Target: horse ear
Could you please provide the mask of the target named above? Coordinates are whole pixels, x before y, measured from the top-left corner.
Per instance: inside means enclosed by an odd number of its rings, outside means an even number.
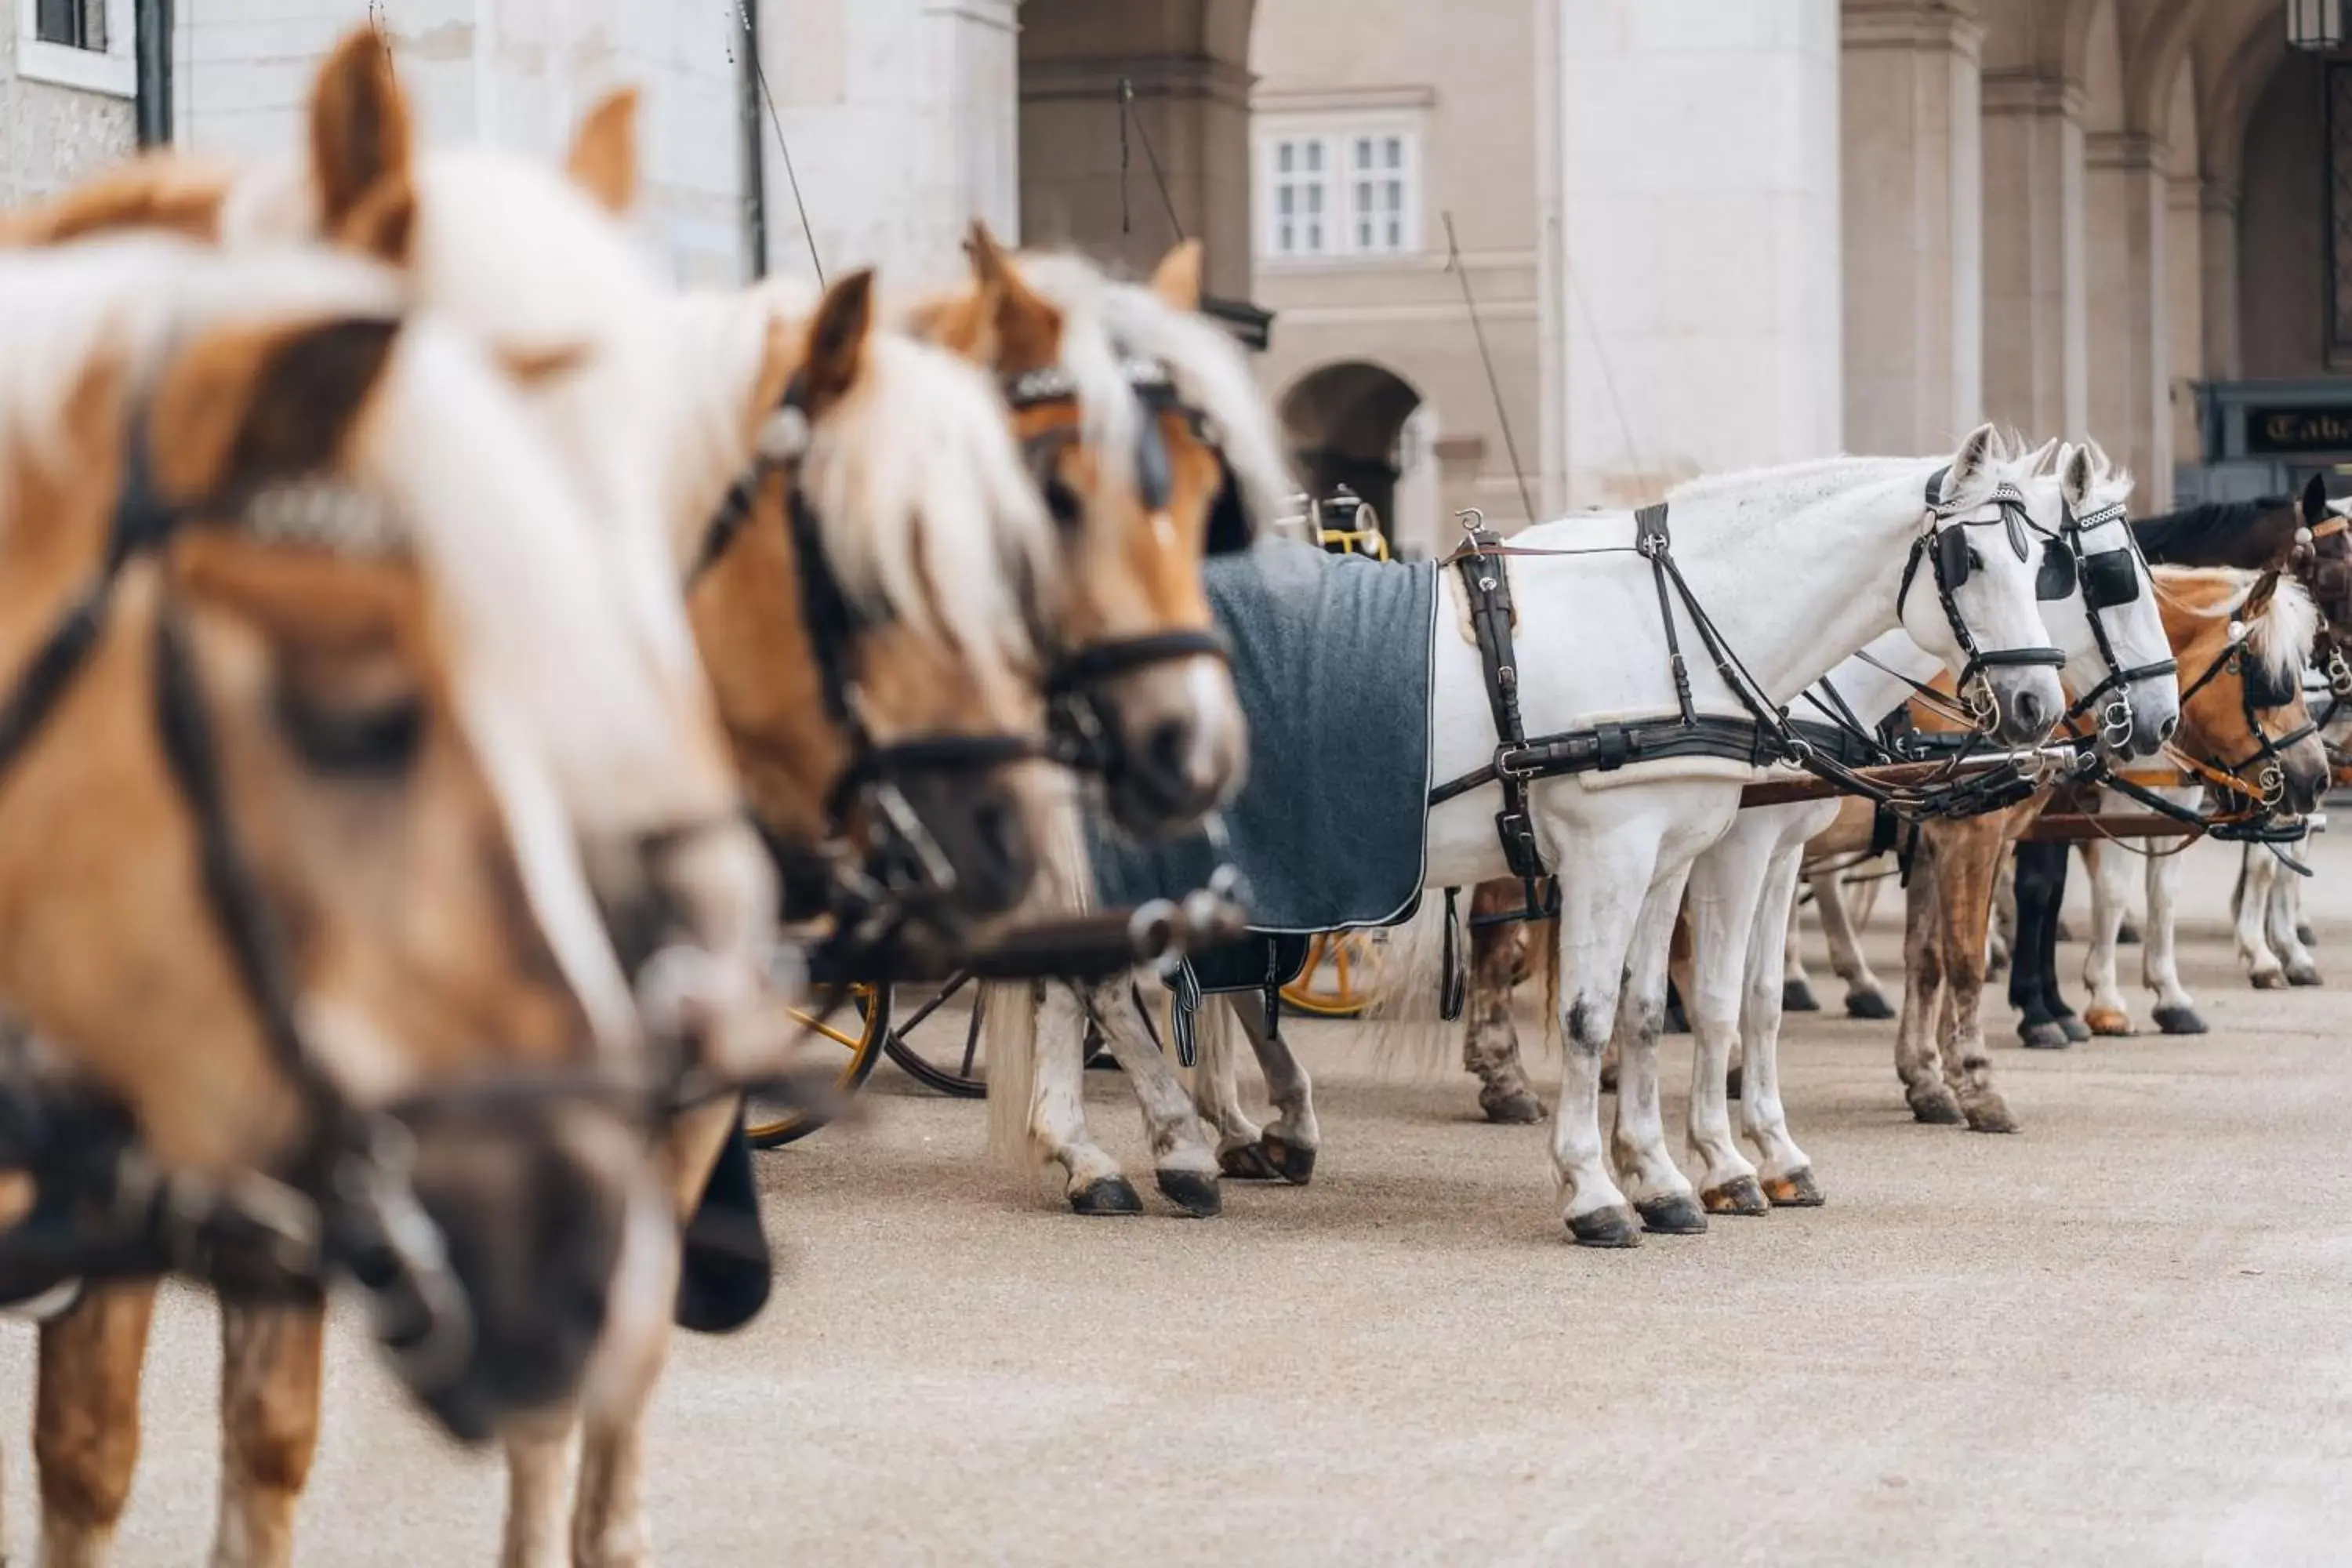
[[[615,216],[625,216],[635,208],[638,193],[636,121],[640,97],[635,88],[622,88],[607,95],[583,119],[566,159],[567,173],[598,205]]]
[[[997,336],[995,362],[1005,368],[1029,368],[1050,364],[1058,361],[1063,321],[1060,311],[1030,288],[982,221],[974,220],[965,247],[984,295],[992,296],[992,323]]]
[[[182,498],[215,495],[317,471],[332,462],[390,360],[402,321],[396,314],[336,316],[288,327],[223,329],[194,341],[165,369],[157,384],[150,424],[156,476],[166,495]]]
[[[809,326],[807,353],[801,374],[805,391],[806,415],[813,422],[847,394],[859,376],[873,322],[872,290],[874,269],[861,268],[840,279],[825,292]]]
[[[1948,467],[1939,501],[1949,507],[1961,498],[1988,487],[1998,449],[1998,431],[1988,423],[1976,428],[1962,443]]]
[[[1156,267],[1150,283],[1152,289],[1171,309],[1189,313],[1200,309],[1203,257],[1200,240],[1187,238],[1171,249]]]
[[[2093,479],[2091,457],[2087,448],[2070,445],[2062,449],[2058,466],[2062,482],[2062,493],[2068,507],[2079,511],[2086,508]]]
[[[346,35],[321,67],[313,83],[310,110],[311,176],[317,189],[322,230],[331,242],[393,262],[404,261],[414,230],[416,199],[411,121],[386,43],[371,28],[362,28]]]
[[[2301,511],[2305,526],[2315,527],[2328,516],[2328,497],[2324,476],[2315,473],[2306,484],[2301,498]]]

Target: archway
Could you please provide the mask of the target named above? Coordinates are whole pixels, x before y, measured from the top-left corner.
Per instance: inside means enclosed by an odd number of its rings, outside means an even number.
[[[1375,508],[1395,546],[1418,553],[1429,552],[1436,542],[1438,500],[1433,416],[1418,389],[1393,372],[1366,361],[1325,363],[1299,377],[1281,397],[1280,412],[1294,467],[1311,496],[1327,499],[1343,486]]]

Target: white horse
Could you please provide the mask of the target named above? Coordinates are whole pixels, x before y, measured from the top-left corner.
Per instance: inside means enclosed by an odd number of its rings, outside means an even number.
[[[1984,682],[2004,739],[2038,739],[2065,709],[2054,668],[2032,664],[1977,665],[1967,647],[2002,652],[2040,647],[2047,637],[2034,603],[2034,564],[2001,543],[1999,488],[2022,471],[2002,461],[1992,428],[1976,430],[1948,461],[1838,458],[1695,482],[1669,498],[1674,553],[1693,593],[1769,701],[1784,704],[1873,637],[1901,626],[1955,672]],[[1654,1115],[1655,1038],[1663,1013],[1668,931],[1692,860],[1729,825],[1749,769],[1673,763],[1643,776],[1546,778],[1529,787],[1536,840],[1560,884],[1559,1004],[1550,1020],[1569,1046],[1552,1146],[1565,1226],[1582,1244],[1624,1246],[1639,1240],[1638,1214],[1660,1228],[1681,1228],[1698,1213]],[[1530,528],[1511,541],[1522,707],[1531,733],[1675,710],[1651,564],[1633,549],[1633,519],[1619,511]],[[1076,1006],[1056,1006],[1044,1029],[1034,1008],[991,1009],[992,1093],[1012,1095],[998,1125],[1019,1115],[1039,1154],[1063,1166],[1076,1207],[1118,1170],[1086,1136],[1076,1088],[1068,1076],[1076,1041],[1046,1042],[1078,1021]],[[1433,663],[1429,777],[1459,778],[1493,761],[1498,743],[1476,649],[1468,637],[1440,633]],[[1424,885],[1462,888],[1509,874],[1493,824],[1499,792],[1490,784],[1448,800],[1427,813]],[[1158,1097],[1148,1042],[1119,1003],[1124,981],[1096,988],[1090,1001],[1123,1065],[1136,1068],[1161,1170],[1199,1171],[1210,1163],[1194,1121]],[[1626,1188],[1611,1176],[1599,1129],[1600,1059],[1613,1030],[1626,1038],[1616,1152]],[[1278,1121],[1262,1145],[1275,1167],[1313,1151],[1311,1121]],[[1945,532],[1963,528],[1970,572],[1947,596],[1934,563]],[[1697,704],[1709,712],[1741,712],[1728,684],[1703,661],[1691,669]],[[1305,1078],[1276,1054],[1268,1086],[1286,1118],[1305,1100]],[[1461,588],[1444,574],[1442,621],[1467,627]],[[1437,922],[1424,918],[1393,950],[1431,948]],[[1684,647],[1701,646],[1686,611],[1675,609]]]
[[[1687,1135],[1692,1157],[1701,1165],[1700,1197],[1708,1211],[1761,1215],[1772,1205],[1810,1205],[1823,1201],[1808,1160],[1789,1133],[1778,1084],[1777,1047],[1783,1004],[1781,960],[1805,845],[1834,824],[1843,802],[1833,798],[1747,808],[1692,867],[1687,900],[1694,945],[1693,979],[1683,998],[1695,1037]],[[2070,690],[2093,694],[2087,708],[2108,710],[2101,742],[2117,761],[2155,752],[2179,724],[2179,690],[2150,574],[2121,521],[2131,481],[2120,474],[2095,484],[2088,449],[2068,446],[2060,454],[2055,471],[2024,487],[2037,529],[2030,547],[2037,565],[2053,538],[2066,538],[2085,562],[2066,596],[2041,602],[2043,623],[2067,660],[2063,673]],[[1849,712],[1869,722],[1904,703],[1941,662],[1897,630],[1843,664],[1795,710],[1801,718]],[[2088,605],[2080,583],[2102,576],[2101,559],[2137,587],[2133,599],[2096,610]],[[1741,1050],[1741,1128],[1759,1153],[1760,1168],[1743,1158],[1731,1134],[1726,1080],[1736,1049]],[[2070,539],[2063,531],[2068,515],[2091,522]]]

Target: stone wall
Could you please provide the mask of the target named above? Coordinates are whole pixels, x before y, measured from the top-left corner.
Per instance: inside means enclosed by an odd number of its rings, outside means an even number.
[[[132,105],[128,100],[18,78],[13,6],[0,29],[0,205],[13,205],[57,192],[130,151],[136,142]]]

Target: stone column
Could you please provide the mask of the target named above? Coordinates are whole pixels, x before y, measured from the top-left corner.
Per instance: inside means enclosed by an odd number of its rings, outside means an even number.
[[[2200,249],[2202,365],[2205,378],[2211,381],[2235,380],[2242,376],[2241,332],[2239,195],[2234,186],[2209,180],[2200,185],[2200,208],[2202,239]]]
[[[2171,425],[2175,462],[2187,465],[2203,460],[2203,449],[2196,386],[2206,378],[2205,358],[2202,183],[2193,174],[2168,181],[2166,222],[2168,235],[2167,281]]]
[[[2057,79],[2025,70],[2000,70],[1983,74],[1984,399],[1987,416],[2042,440],[2053,436],[2078,436],[2088,427],[2083,207],[2084,147],[2080,90]]]
[[[2096,134],[2085,140],[2087,251],[2097,284],[2088,293],[2090,431],[2117,460],[2127,463],[2138,481],[2134,504],[2147,511],[2168,510],[2173,486],[2166,263],[2169,202],[2161,143],[2147,133],[2127,132]]]
[[[1565,440],[1569,506],[1621,505],[1654,499],[1666,484],[1688,475],[1820,457],[1841,448],[1843,420],[1840,234],[1838,0],[1748,0],[1738,5],[1664,5],[1655,0],[1562,0],[1560,100]]]
[[[1017,34],[1014,0],[761,0],[761,55],[825,271],[829,277],[856,266],[877,265],[897,283],[949,278],[962,265],[961,243],[973,216],[984,217],[1001,236],[1019,233],[1017,134]],[[764,156],[769,265],[778,272],[807,271],[809,247],[771,125]]]
[[[1844,447],[1854,452],[1915,454],[1947,449],[1983,417],[1983,255],[1979,25],[1936,0],[1846,0],[1843,27],[1843,214],[1844,286]]]

